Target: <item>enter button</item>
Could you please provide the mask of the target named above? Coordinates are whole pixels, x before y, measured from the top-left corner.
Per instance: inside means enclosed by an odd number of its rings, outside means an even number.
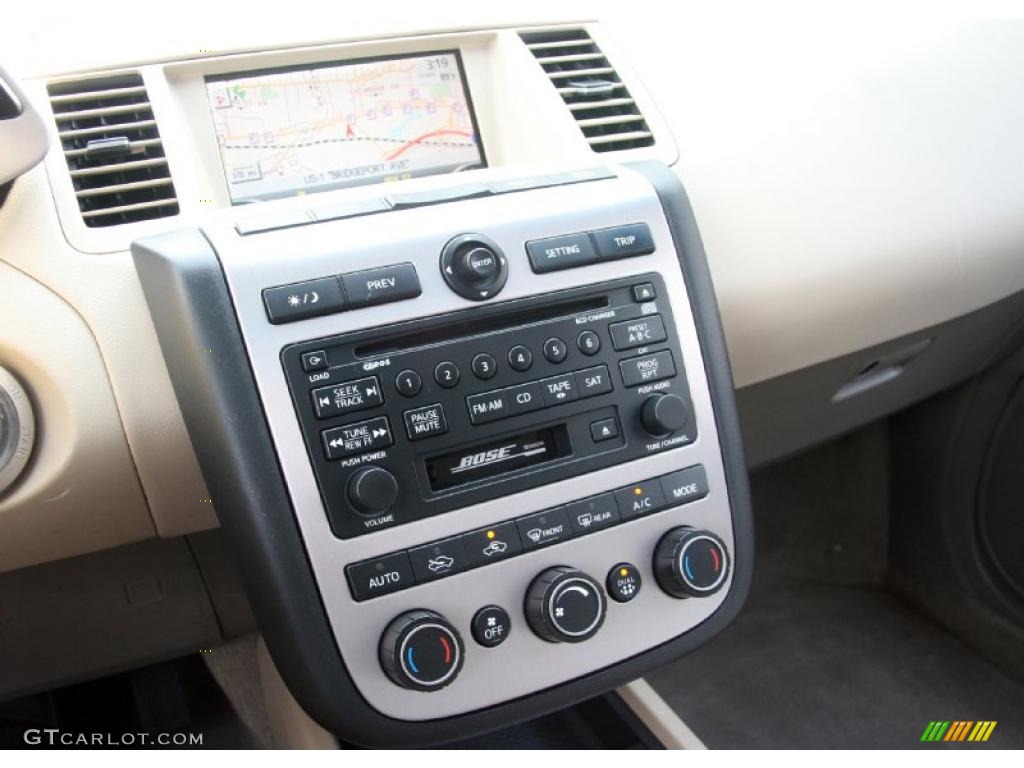
[[[705,497],[708,493],[708,488],[705,470],[702,465],[696,465],[662,477],[661,482],[667,504],[672,505],[682,504]]]

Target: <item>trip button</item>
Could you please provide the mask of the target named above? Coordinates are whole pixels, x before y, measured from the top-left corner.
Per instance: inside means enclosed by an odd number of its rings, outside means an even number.
[[[610,493],[606,493],[566,505],[566,511],[572,527],[576,534],[583,534],[602,529],[617,524],[621,520],[614,495]]]
[[[348,301],[349,308],[353,309],[418,297],[422,293],[415,267],[410,263],[405,263],[345,274],[340,276]]]
[[[268,288],[263,291],[263,298],[268,319],[274,325],[339,312],[345,309],[346,305],[337,279],[332,276],[293,284]]]
[[[315,389],[311,392],[316,418],[325,419],[378,406],[384,402],[378,380],[375,376],[373,376]]]
[[[540,274],[591,264],[597,260],[597,255],[588,234],[586,232],[526,242],[526,248],[533,272]]]
[[[529,382],[521,385],[517,385],[504,390],[505,398],[510,409],[510,415],[519,415],[535,411],[545,407],[539,384],[535,382]]]
[[[609,329],[615,350],[620,351],[664,341],[668,336],[661,315],[651,315],[638,319],[609,324]]]
[[[660,482],[656,480],[636,484],[614,491],[617,504],[621,517],[625,520],[659,510],[665,506],[665,499]]]
[[[676,371],[670,350],[619,361],[620,370],[626,387],[633,387],[671,377],[676,375]]]
[[[608,393],[613,389],[607,367],[602,365],[575,372],[575,380],[579,398],[586,398]]]
[[[462,535],[463,542],[470,566],[475,567],[502,560],[520,553],[523,549],[516,524],[510,521]]]
[[[597,248],[597,252],[601,258],[610,259],[623,258],[651,254],[655,249],[649,227],[643,223],[629,225],[598,230],[591,233]]]
[[[468,566],[468,560],[464,546],[460,537],[454,537],[409,550],[408,554],[417,583],[422,583],[435,580],[465,570]]]
[[[553,406],[578,400],[575,375],[570,373],[545,379],[538,382],[540,386],[545,406]]]
[[[365,421],[325,430],[321,433],[325,455],[328,460],[335,460],[358,454],[391,446],[394,442],[387,418],[382,416]]]
[[[549,544],[568,539],[572,537],[572,530],[567,515],[565,507],[557,507],[517,519],[516,523],[525,550],[535,549]]]
[[[467,407],[469,411],[471,423],[475,425],[485,424],[505,418],[511,415],[511,409],[508,397],[508,390],[495,390],[466,397]]]
[[[414,578],[409,558],[406,552],[400,552],[348,565],[345,570],[351,593],[356,601],[361,601],[387,594],[412,586]]]
[[[414,441],[440,435],[447,433],[448,429],[443,408],[440,402],[432,405],[425,406],[405,411],[403,415],[407,435],[410,441]]]
[[[703,465],[696,465],[662,477],[661,483],[668,504],[683,504],[707,496],[708,490],[706,474]]]

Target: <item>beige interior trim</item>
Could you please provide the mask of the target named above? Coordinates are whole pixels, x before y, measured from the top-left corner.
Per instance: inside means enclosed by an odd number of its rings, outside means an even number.
[[[641,721],[667,749],[679,749],[702,750],[708,749],[697,735],[685,724],[650,684],[641,678],[617,689],[617,693]]]
[[[333,750],[341,748],[336,738],[316,723],[301,707],[289,691],[277,670],[262,638],[257,639],[256,653],[266,712],[269,720],[273,747],[283,749]]]

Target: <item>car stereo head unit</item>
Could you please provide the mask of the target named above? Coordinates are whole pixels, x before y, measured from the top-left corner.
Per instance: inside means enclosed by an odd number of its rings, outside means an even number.
[[[748,591],[753,550],[746,476],[727,360],[706,262],[685,195],[671,170],[652,164],[560,171],[520,178],[493,169],[474,172],[473,185],[390,187],[386,199],[356,199],[350,190],[335,206],[350,215],[283,229],[239,227],[229,220],[138,241],[132,248],[183,414],[269,648],[291,689],[310,713],[344,739],[366,744],[422,744],[450,739],[531,717],[629,681],[710,639],[734,616]]]

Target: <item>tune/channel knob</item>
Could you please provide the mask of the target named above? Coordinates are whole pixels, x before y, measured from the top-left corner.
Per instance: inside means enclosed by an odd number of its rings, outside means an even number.
[[[602,625],[606,610],[606,600],[600,585],[592,578],[583,572],[567,566],[557,566],[545,570],[534,579],[527,592],[525,603],[525,613],[531,629],[541,638],[553,642],[581,642],[595,635]]]
[[[710,596],[724,585],[730,566],[728,551],[723,541],[716,535],[707,531],[681,526],[670,530],[662,537],[656,547],[653,562],[654,574],[659,585],[666,593],[677,598]]]
[[[357,512],[366,515],[375,515],[384,513],[394,505],[398,497],[398,483],[394,476],[387,470],[376,466],[371,466],[359,470],[353,474],[348,483],[347,492],[350,503]]]
[[[683,428],[687,422],[688,408],[683,398],[675,394],[654,394],[647,397],[641,408],[641,420],[644,427],[652,436],[663,436],[671,434]]]
[[[508,262],[500,247],[492,240],[480,234],[464,234],[454,238],[446,244],[441,254],[440,267],[443,278],[451,289],[462,297],[476,301],[488,300],[498,294],[504,286],[508,275]]]
[[[427,691],[439,690],[452,682],[461,670],[464,654],[463,642],[457,630],[441,615],[432,611],[420,609],[406,612],[393,619],[382,635],[379,647],[379,655],[382,666],[388,677],[398,685],[412,690]]]

